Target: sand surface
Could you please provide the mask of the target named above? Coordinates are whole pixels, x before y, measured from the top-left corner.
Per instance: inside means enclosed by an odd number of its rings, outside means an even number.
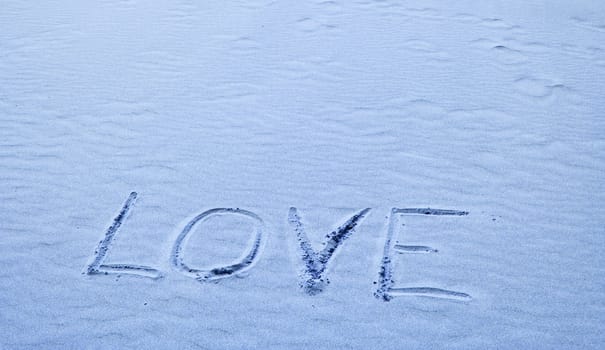
[[[63,1],[0,0],[0,349],[602,349],[605,345],[605,210],[605,1],[418,1],[122,0]]]

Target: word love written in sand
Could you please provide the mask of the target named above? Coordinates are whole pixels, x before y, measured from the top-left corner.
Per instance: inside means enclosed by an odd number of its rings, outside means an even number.
[[[201,213],[193,218],[183,227],[174,243],[169,257],[171,266],[177,271],[200,282],[215,281],[239,275],[252,268],[259,259],[266,239],[263,220],[253,212],[238,208],[215,208]],[[253,227],[254,236],[251,245],[238,260],[228,265],[215,267],[193,267],[186,263],[183,257],[183,252],[196,226],[202,225],[211,217],[231,215],[247,219]],[[397,296],[424,296],[464,301],[471,301],[470,295],[462,292],[427,286],[407,287],[398,287],[394,285],[391,253],[437,253],[438,250],[428,246],[395,244],[396,229],[402,217],[412,215],[464,217],[469,213],[465,211],[422,208],[393,208],[389,217],[389,224],[379,272],[379,279],[375,283],[378,287],[374,294],[379,299],[388,301]],[[334,253],[353,232],[355,228],[372,209],[365,208],[352,216],[338,228],[326,235],[323,250],[317,251],[313,248],[306,233],[298,211],[295,207],[290,207],[288,217],[288,221],[297,239],[302,263],[300,278],[300,286],[306,294],[314,295],[323,291],[329,282],[326,276],[326,269]],[[84,274],[91,275],[128,274],[157,279],[163,276],[162,272],[152,267],[133,264],[115,264],[105,263],[106,256],[119,229],[132,209],[138,196],[136,192],[132,192],[99,243],[89,264],[85,267]]]

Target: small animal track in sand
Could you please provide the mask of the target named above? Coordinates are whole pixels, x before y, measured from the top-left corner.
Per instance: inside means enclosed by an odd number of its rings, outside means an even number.
[[[582,18],[578,17],[572,17],[571,19],[577,26],[594,31],[605,32],[605,24],[601,24],[595,23],[587,19]]]
[[[564,84],[557,84],[549,80],[543,79],[538,79],[530,77],[521,77],[514,81],[514,86],[517,91],[521,94],[529,97],[538,98],[546,98],[552,95],[554,90],[560,88],[565,88]]]

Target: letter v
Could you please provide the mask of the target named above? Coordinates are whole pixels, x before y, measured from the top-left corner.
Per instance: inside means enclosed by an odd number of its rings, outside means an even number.
[[[358,223],[370,210],[370,208],[363,209],[357,214],[353,216],[342,225],[326,236],[327,240],[324,247],[321,251],[317,252],[313,249],[307,236],[297,211],[296,207],[290,207],[288,220],[296,233],[304,264],[300,285],[307,294],[312,295],[320,293],[329,282],[323,275],[326,269],[328,263],[333,254],[343,241],[349,237]]]

